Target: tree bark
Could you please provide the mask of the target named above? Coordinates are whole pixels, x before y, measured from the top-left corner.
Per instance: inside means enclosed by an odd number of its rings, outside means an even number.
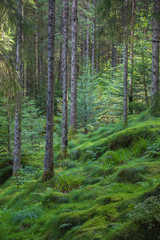
[[[72,42],[71,61],[71,100],[70,119],[70,134],[74,134],[76,132],[77,128],[77,31],[78,27],[77,10],[77,0],[72,0]]]
[[[35,46],[35,84],[34,88],[35,87],[34,93],[36,96],[36,89],[39,83],[39,69],[38,58],[39,58],[38,54],[39,56],[38,51],[38,9],[37,11],[38,5],[38,0],[34,0],[36,8],[35,11],[36,24],[35,25],[35,44],[34,42]],[[34,97],[36,97],[35,95]]]
[[[54,46],[55,40],[54,42],[55,36],[55,0],[48,0],[49,2],[48,23],[48,76],[47,97],[46,118],[46,141],[45,150],[44,165],[43,180],[47,181],[48,180],[53,176],[54,170],[54,164],[53,157],[54,159],[53,150],[53,130],[54,110]]]
[[[61,154],[62,158],[68,157],[67,156],[68,138],[68,86],[67,67],[67,62],[68,44],[68,0],[63,0],[63,6],[62,23],[62,27],[63,25],[62,32],[63,36],[62,51],[62,60],[61,73],[63,85],[63,111],[62,128],[62,137],[61,150]]]
[[[112,62],[113,74],[113,78],[115,78],[116,64],[116,46],[114,43],[112,46]]]
[[[128,45],[126,41],[124,49],[124,93],[123,108],[123,120],[124,126],[127,126],[127,99],[128,93],[127,95],[128,82],[127,84],[128,80]]]
[[[16,70],[18,78],[18,80],[19,90],[17,90],[17,94],[15,102],[15,123],[14,142],[14,151],[13,170],[13,175],[16,175],[20,169],[21,163],[21,115],[22,95],[22,87],[23,83],[22,74],[22,61],[21,57],[22,37],[22,26],[21,28],[22,20],[22,0],[17,0],[17,10],[18,14],[17,29],[17,39],[16,58]]]
[[[154,13],[153,24],[153,28],[152,47],[152,70],[151,89],[151,104],[150,113],[154,116],[159,116],[160,112],[159,95],[159,45],[160,23],[159,19],[160,20],[158,15],[160,11],[160,1],[158,0],[154,0]]]
[[[133,101],[133,59],[134,55],[133,57],[134,41],[134,29],[135,13],[135,0],[132,0],[132,11],[131,26],[131,50],[130,54],[131,62],[130,60],[131,64],[131,74],[129,82],[129,110],[132,115],[133,113],[132,103]]]

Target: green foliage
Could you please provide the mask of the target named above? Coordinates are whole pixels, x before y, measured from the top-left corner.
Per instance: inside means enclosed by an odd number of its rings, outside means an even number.
[[[131,167],[129,168],[125,168],[121,170],[120,171],[117,176],[116,179],[119,182],[125,182],[123,183],[129,182],[134,184],[135,183],[144,181],[144,178],[142,174],[146,172],[147,170],[145,166],[141,166],[143,167],[135,168]]]
[[[30,207],[25,207],[25,208],[20,210],[16,212],[12,215],[12,219],[14,224],[17,224],[26,219],[30,219],[31,220],[39,218],[43,213],[43,210],[38,206],[34,206]]]
[[[47,191],[42,194],[41,193],[42,199],[42,203],[44,206],[45,207],[52,207],[53,205],[53,203],[57,203],[61,204],[62,203],[67,203],[69,202],[69,198],[64,194],[60,192],[56,192],[52,191],[52,189],[50,188],[48,189],[47,190]]]
[[[29,183],[32,182],[32,181],[35,176],[35,174],[38,172],[31,166],[25,166],[22,170],[21,168],[18,175],[13,177],[13,181],[14,179],[17,184],[17,186],[24,185],[25,183]]]
[[[143,116],[137,118],[136,116],[129,120],[129,127],[125,129],[119,124],[104,127],[87,136],[78,135],[73,139],[69,147],[69,151],[73,159],[68,158],[63,161],[55,159],[55,176],[50,181],[46,182],[41,181],[42,169],[43,152],[41,151],[32,155],[23,154],[23,164],[25,167],[20,172],[19,184],[17,189],[17,182],[12,178],[5,183],[0,190],[0,204],[2,213],[0,215],[3,224],[0,224],[0,238],[3,240],[42,240],[46,239],[51,240],[67,239],[80,240],[102,239],[113,240],[137,240],[137,236],[142,236],[142,240],[148,240],[147,235],[152,239],[157,240],[158,234],[159,222],[157,222],[159,209],[158,200],[159,202],[159,159],[148,154],[153,150],[159,153],[159,138],[157,134],[159,130],[159,119],[149,118]],[[109,149],[109,145],[116,141],[120,144],[114,149]],[[129,144],[124,142],[125,136],[130,136],[132,139]],[[59,151],[59,141],[55,147],[58,157]],[[139,133],[142,133],[142,137],[137,137]],[[7,237],[1,236],[3,231]],[[143,218],[143,210],[146,210]],[[154,197],[156,199],[146,200]],[[146,121],[141,121],[143,117]],[[134,137],[135,132],[138,134]],[[126,146],[125,148],[120,145]]]
[[[13,232],[13,228],[11,220],[13,214],[13,210],[11,209],[3,208],[5,209],[1,209],[0,212],[0,239],[5,240],[6,240],[6,238],[9,234],[12,230]]]
[[[40,109],[36,108],[36,104],[35,101],[29,98],[25,98],[24,102],[23,103],[22,120],[23,118],[22,125],[22,148],[23,152],[33,154],[33,153],[35,150],[39,151],[44,146],[45,126],[45,117],[39,114],[39,110]]]
[[[147,225],[145,226],[149,228],[147,229],[150,230],[155,227],[160,227],[156,226],[158,224],[159,226],[160,222],[160,200],[158,196],[153,196],[149,198],[148,198],[142,203],[137,204],[129,215],[130,220],[143,225]]]
[[[150,141],[149,139],[140,138],[140,139],[133,144],[132,149],[132,155],[135,157],[139,157],[143,155],[148,149],[148,148]]]
[[[66,173],[62,174],[57,174],[54,178],[54,185],[57,190],[64,193],[67,193],[74,189],[80,188],[82,185],[83,181],[83,177],[77,176],[77,174],[71,173],[68,174]]]

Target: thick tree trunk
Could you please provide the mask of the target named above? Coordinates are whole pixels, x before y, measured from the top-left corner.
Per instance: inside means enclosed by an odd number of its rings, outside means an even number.
[[[16,59],[16,70],[18,78],[18,83],[20,87],[20,90],[17,90],[17,94],[15,104],[15,123],[14,142],[14,152],[13,171],[13,175],[16,175],[20,169],[21,163],[21,114],[22,96],[22,87],[23,83],[22,76],[22,62],[21,55],[22,37],[22,30],[21,26],[22,14],[22,0],[17,0],[17,10],[18,14],[17,29],[17,40]]]
[[[63,110],[62,129],[62,137],[61,150],[61,154],[62,158],[68,157],[67,156],[68,138],[68,87],[67,68],[67,62],[68,44],[68,0],[63,0],[63,4],[62,25],[63,27],[62,32],[63,36],[62,51],[62,60],[61,73],[63,85]]]
[[[77,129],[77,31],[78,27],[77,10],[77,0],[72,0],[72,43],[71,62],[71,100],[70,119],[70,133],[71,135],[75,133]]]
[[[128,46],[126,41],[124,49],[124,93],[123,108],[123,122],[125,127],[127,124],[127,96],[128,96],[127,92],[127,88],[128,82],[127,84],[128,78]]]
[[[150,111],[153,116],[158,116],[160,113],[159,94],[159,43],[160,37],[159,39],[160,29],[160,20],[158,15],[160,11],[160,1],[158,0],[154,0],[154,14],[153,25],[153,29],[152,48],[152,72],[151,91],[151,106]]]
[[[46,143],[45,148],[44,167],[43,178],[44,180],[48,180],[52,177],[54,172],[53,151],[53,129],[54,109],[54,49],[55,29],[55,0],[49,0],[48,24],[48,79],[47,94],[47,98],[46,119]]]
[[[132,104],[133,100],[133,59],[134,55],[133,57],[134,41],[134,29],[135,13],[135,0],[132,0],[132,11],[131,26],[131,50],[130,54],[131,62],[131,74],[129,82],[129,110],[132,115],[133,112]]]

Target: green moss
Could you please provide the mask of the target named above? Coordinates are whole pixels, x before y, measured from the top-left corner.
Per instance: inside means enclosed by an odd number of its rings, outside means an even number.
[[[86,136],[78,134],[71,139],[69,143],[69,153],[70,157],[62,161],[57,160],[58,158],[60,146],[59,141],[55,146],[56,161],[55,164],[55,177],[47,181],[41,181],[42,171],[42,163],[44,153],[34,154],[34,156],[24,155],[25,165],[31,167],[29,173],[24,170],[21,176],[19,188],[13,178],[4,183],[0,190],[0,239],[7,240],[1,233],[5,234],[9,240],[72,240],[96,240],[100,239],[115,240],[113,239],[124,240],[146,240],[148,238],[156,240],[159,233],[154,236],[153,229],[149,233],[147,224],[147,229],[141,220],[136,221],[129,215],[136,211],[134,207],[140,204],[140,209],[143,210],[143,205],[146,206],[145,200],[152,196],[158,197],[160,190],[159,182],[160,180],[160,167],[158,153],[156,158],[151,157],[150,151],[159,152],[159,138],[156,137],[160,130],[160,119],[152,117],[147,113],[140,116],[132,116],[129,120],[129,124],[128,128],[124,129],[122,124],[115,124],[101,128]],[[16,226],[13,223],[14,216],[22,221],[17,220]],[[133,216],[137,216],[141,217],[138,207],[138,213]],[[149,215],[154,211],[154,208],[150,208]],[[38,215],[36,208],[40,209],[40,215],[38,210]],[[33,169],[36,169],[33,174]]]
[[[46,207],[50,207],[54,206],[54,203],[67,203],[69,202],[69,198],[66,196],[67,195],[59,192],[53,192],[51,189],[42,194],[42,199],[41,197],[42,204]]]
[[[46,227],[45,232],[47,232],[47,235],[45,234],[46,239],[50,240],[51,239],[62,239],[62,238],[67,231],[76,226],[82,225],[88,218],[87,212],[85,211],[75,211],[71,213],[63,213],[51,219],[48,223]]]

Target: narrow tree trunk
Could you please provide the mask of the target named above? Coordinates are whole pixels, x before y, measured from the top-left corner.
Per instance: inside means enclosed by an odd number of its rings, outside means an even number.
[[[124,93],[123,108],[123,120],[124,126],[127,126],[127,96],[128,96],[127,92],[127,88],[128,82],[127,84],[128,78],[128,47],[127,43],[125,43],[124,52]]]
[[[149,103],[147,90],[147,86],[145,77],[145,73],[144,72],[143,79],[144,85],[145,97],[146,103],[149,108]]]
[[[77,30],[78,26],[77,11],[77,0],[72,0],[72,43],[71,62],[71,100],[70,119],[70,134],[74,134],[76,132],[77,128]]]
[[[159,94],[159,44],[160,24],[159,17],[158,15],[160,11],[160,1],[158,0],[154,0],[154,14],[153,25],[153,29],[152,48],[152,72],[151,91],[151,106],[150,111],[153,116],[158,116],[160,113]]]
[[[13,175],[16,175],[20,169],[21,163],[21,114],[22,96],[22,83],[23,85],[22,76],[22,62],[21,55],[22,37],[22,31],[21,27],[22,17],[22,0],[17,0],[17,10],[18,14],[17,29],[17,40],[16,59],[16,70],[18,78],[18,83],[20,87],[20,90],[17,90],[17,94],[15,104],[15,123],[14,142],[14,152],[13,171]]]
[[[124,30],[125,28],[124,37],[124,54],[123,52],[124,60],[124,91],[123,95],[124,93],[123,100],[123,122],[124,126],[127,126],[127,122],[128,108],[127,104],[128,90],[128,28],[127,24],[128,18],[128,0],[125,0],[124,22],[123,25],[124,23]]]
[[[35,87],[34,85],[35,89],[35,93],[36,93],[36,89],[39,83],[38,80],[39,82],[39,72],[38,59],[39,55],[38,57],[38,9],[37,11],[38,5],[38,0],[34,0],[36,8],[35,11],[35,16],[36,20],[35,29],[36,27],[35,32]]]
[[[100,70],[100,65],[99,52],[99,43],[97,40],[96,45],[96,54],[97,52],[96,57],[96,72],[98,73]]]
[[[23,69],[24,74],[24,78],[23,76],[24,82],[24,97],[28,96],[27,95],[27,68],[26,64],[22,65],[24,66],[24,71]]]
[[[94,76],[95,72],[95,24],[96,26],[95,12],[96,3],[95,0],[93,0],[93,8],[94,12],[93,23],[93,34],[92,49],[92,76]]]
[[[47,94],[47,98],[46,119],[46,143],[45,148],[44,167],[43,178],[44,180],[48,180],[52,177],[54,172],[53,151],[53,130],[54,110],[54,49],[55,29],[55,0],[48,0],[49,2],[48,23],[48,79]]]
[[[63,34],[62,53],[62,65],[61,67],[62,73],[61,73],[63,85],[63,111],[62,128],[62,137],[61,150],[61,154],[62,158],[65,158],[67,156],[68,138],[68,87],[67,68],[67,62],[68,44],[68,0],[63,0],[63,8],[62,23],[63,28],[62,32]]]
[[[115,78],[116,62],[116,46],[114,43],[112,46],[112,62],[113,74],[113,78]]]
[[[87,17],[87,21],[86,19],[87,23],[86,37],[86,66],[88,72],[89,60],[89,21]]]
[[[129,110],[132,115],[133,113],[132,103],[133,101],[133,59],[134,55],[133,57],[134,41],[134,29],[135,13],[135,0],[132,0],[132,11],[131,26],[131,50],[130,54],[131,62],[131,74],[129,82]]]

